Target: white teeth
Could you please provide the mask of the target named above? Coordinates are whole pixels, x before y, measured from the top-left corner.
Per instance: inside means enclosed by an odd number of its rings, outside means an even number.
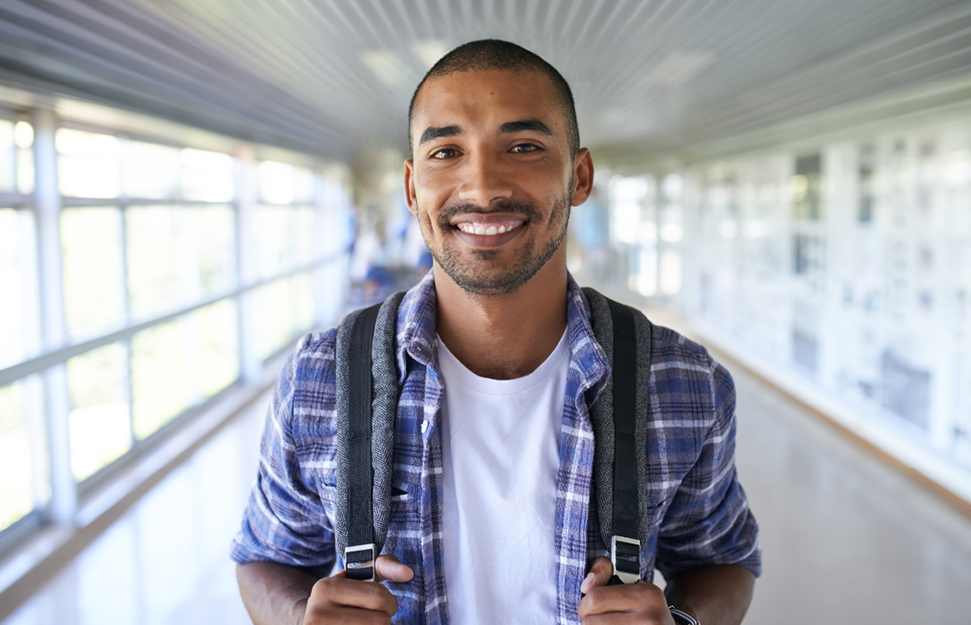
[[[456,225],[463,232],[471,234],[491,236],[491,235],[502,234],[512,230],[513,226],[508,227],[504,225],[497,226],[493,225],[489,225],[475,224],[471,222],[463,222]]]

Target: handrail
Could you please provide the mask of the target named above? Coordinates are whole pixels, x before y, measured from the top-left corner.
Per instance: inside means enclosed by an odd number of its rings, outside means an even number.
[[[1,387],[96,348],[129,338],[141,331],[173,320],[181,316],[228,298],[233,298],[282,278],[291,277],[331,263],[341,258],[346,253],[341,251],[270,277],[251,282],[246,285],[219,295],[158,317],[122,328],[106,334],[69,345],[42,354],[0,370],[0,387]]]
[[[0,192],[0,208],[12,208],[18,210],[31,206],[32,200],[32,194],[22,194],[14,192]]]

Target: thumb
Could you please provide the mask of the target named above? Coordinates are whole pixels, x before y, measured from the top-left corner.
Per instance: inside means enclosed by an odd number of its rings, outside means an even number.
[[[406,565],[401,563],[395,555],[386,554],[378,557],[375,562],[375,573],[378,581],[404,582],[410,581],[413,578],[414,574],[411,568]]]
[[[613,574],[613,566],[609,558],[603,557],[599,557],[594,560],[589,573],[584,579],[581,585],[581,593],[586,594],[595,587],[603,586],[607,585]]]

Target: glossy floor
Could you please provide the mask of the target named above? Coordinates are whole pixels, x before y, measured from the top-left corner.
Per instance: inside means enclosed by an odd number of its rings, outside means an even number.
[[[738,469],[762,528],[765,569],[746,623],[750,625],[809,625],[849,623],[967,623],[971,612],[971,523],[903,476],[863,452],[795,404],[737,368],[739,434]],[[236,590],[233,568],[227,557],[228,543],[235,531],[253,478],[265,399],[236,418],[181,467],[172,473],[2,625],[197,625],[249,623]]]

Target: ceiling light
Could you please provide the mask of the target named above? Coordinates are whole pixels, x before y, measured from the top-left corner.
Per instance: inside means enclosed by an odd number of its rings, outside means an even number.
[[[713,55],[706,51],[689,51],[675,50],[651,69],[645,79],[645,84],[655,84],[676,87],[685,83],[696,75],[713,60]]]
[[[399,88],[410,75],[410,70],[395,52],[389,49],[367,49],[362,52],[361,57],[363,61],[379,81],[387,87]]]
[[[431,39],[426,39],[422,40],[418,40],[413,44],[412,49],[414,53],[421,61],[425,69],[429,69],[450,50],[449,44],[445,40]]]

